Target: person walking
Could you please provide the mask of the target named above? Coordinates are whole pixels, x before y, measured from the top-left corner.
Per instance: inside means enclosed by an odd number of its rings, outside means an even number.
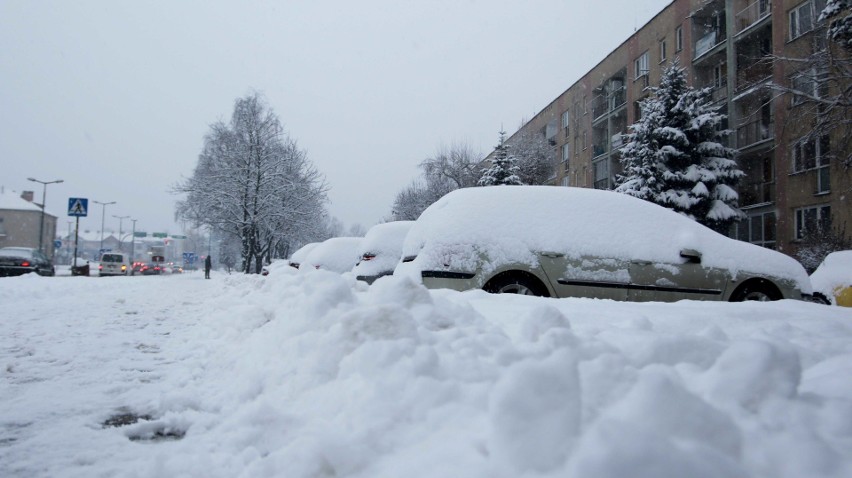
[[[210,279],[210,272],[212,265],[212,263],[211,256],[208,254],[205,259],[205,263],[204,267],[205,273],[205,279]]]

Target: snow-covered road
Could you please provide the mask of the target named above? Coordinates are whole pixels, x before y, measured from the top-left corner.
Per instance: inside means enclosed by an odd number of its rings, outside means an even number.
[[[346,276],[278,267],[269,277],[215,274],[209,282],[199,273],[159,277],[73,278],[0,278],[0,477],[180,476],[545,477],[771,476],[776,477],[852,477],[852,310],[798,302],[639,304],[490,295],[479,292],[428,291],[406,280],[385,277],[370,288]]]

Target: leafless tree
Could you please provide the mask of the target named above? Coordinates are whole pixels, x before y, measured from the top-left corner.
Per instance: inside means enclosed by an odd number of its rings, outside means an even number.
[[[819,143],[830,144],[830,151],[821,151],[831,161],[838,161],[846,167],[852,167],[852,80],[852,17],[849,0],[829,0],[815,25],[816,29],[807,48],[795,55],[768,58],[767,61],[782,61],[792,73],[785,84],[774,83],[769,86],[775,92],[788,96],[796,120],[787,126],[800,129],[802,134],[794,146],[806,148]],[[830,138],[830,142],[826,143],[826,138]]]
[[[392,209],[392,220],[415,220],[430,205],[446,194],[456,189],[476,186],[483,169],[481,154],[477,152],[469,145],[462,143],[455,143],[450,146],[440,146],[433,157],[425,159],[420,165],[421,175],[397,194]]]
[[[204,139],[204,143],[194,175],[174,187],[174,192],[187,195],[178,204],[178,213],[181,218],[197,225],[206,225],[226,236],[239,238],[241,249],[241,261],[244,272],[260,273],[264,260],[269,261],[273,252],[292,242],[298,242],[316,228],[319,220],[325,214],[326,186],[323,178],[307,159],[306,155],[284,132],[278,117],[265,103],[257,93],[236,100],[230,123],[217,122],[213,124]]]

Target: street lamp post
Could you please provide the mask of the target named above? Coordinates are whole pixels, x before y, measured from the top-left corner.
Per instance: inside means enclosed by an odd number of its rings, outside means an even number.
[[[45,207],[46,195],[46,187],[48,184],[61,183],[64,181],[61,179],[50,181],[41,181],[35,178],[29,177],[28,180],[30,181],[39,183],[43,185],[43,196],[41,206],[41,218],[40,222],[39,243],[39,251],[44,252],[43,246],[44,226]]]
[[[103,252],[104,227],[105,213],[105,209],[107,205],[117,204],[115,201],[109,202],[101,202],[93,200],[92,202],[98,204],[102,205],[102,215],[101,236],[100,243],[99,254]]]
[[[135,239],[136,225],[137,219],[131,219],[131,220],[133,224],[133,233],[132,238],[131,253],[130,257],[131,263],[135,262]]]
[[[118,239],[119,237],[119,252],[123,251],[121,245],[122,241],[122,235],[123,229],[122,227],[123,223],[123,219],[129,218],[131,216],[120,216],[115,215],[111,216],[120,220],[120,225],[119,234]]]

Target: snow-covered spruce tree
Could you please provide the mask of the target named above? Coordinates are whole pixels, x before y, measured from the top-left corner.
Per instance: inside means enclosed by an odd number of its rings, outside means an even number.
[[[683,69],[676,63],[664,70],[660,86],[654,89],[655,95],[641,104],[642,118],[632,126],[625,145],[621,150],[624,174],[618,178],[616,191],[635,196],[677,211],[721,233],[726,233],[730,225],[744,216],[738,205],[738,195],[734,187],[744,174],[734,159],[735,151],[720,143],[729,132],[718,130],[724,116],[710,103],[710,88],[698,90],[687,85]]]
[[[828,0],[823,10],[818,18],[818,22],[828,21],[828,28],[827,35],[829,39],[837,43],[847,49],[852,51],[852,10],[850,10],[852,3],[848,0]]]
[[[495,155],[490,167],[485,170],[478,182],[478,186],[507,185],[522,185],[519,175],[519,167],[517,163],[517,159],[508,152],[509,148],[505,141],[506,134],[505,131],[500,131],[500,141],[495,150]]]

